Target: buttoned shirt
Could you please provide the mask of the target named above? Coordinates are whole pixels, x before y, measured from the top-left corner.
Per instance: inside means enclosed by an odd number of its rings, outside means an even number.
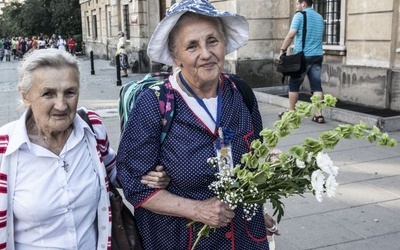
[[[97,236],[95,224],[97,206],[100,196],[99,176],[95,173],[95,167],[88,149],[88,144],[84,137],[84,130],[77,128],[72,132],[59,156],[38,145],[31,143],[28,137],[23,132],[23,143],[20,149],[17,169],[16,184],[13,201],[14,205],[15,246],[17,250],[32,250],[47,247],[59,248],[61,246],[66,249],[96,249]],[[78,122],[74,127],[82,125]]]
[[[108,176],[116,186],[115,152],[110,148],[107,134],[98,114],[92,111],[86,111],[93,127],[94,133],[80,117],[76,116],[73,125],[76,132],[67,143],[67,147],[60,155],[61,159],[57,159],[52,156],[48,161],[56,166],[48,166],[45,172],[34,173],[38,179],[29,176],[30,180],[35,182],[30,184],[30,191],[33,197],[40,197],[34,192],[41,192],[50,200],[38,207],[38,201],[31,201],[25,205],[36,205],[35,209],[50,209],[46,205],[50,204],[67,217],[63,220],[59,219],[47,218],[61,224],[51,224],[53,228],[59,228],[54,231],[49,230],[47,235],[42,234],[43,238],[35,239],[36,243],[43,240],[48,243],[53,241],[51,233],[62,234],[63,238],[58,243],[55,249],[74,249],[74,245],[81,249],[111,250],[111,210],[108,191]],[[45,212],[39,211],[29,211],[30,215],[21,215],[21,210],[28,209],[19,207],[19,211],[14,212],[15,199],[22,204],[21,197],[30,197],[26,195],[19,196],[21,190],[15,188],[22,188],[27,191],[26,184],[17,186],[17,182],[22,183],[23,176],[19,175],[20,155],[28,154],[29,146],[27,142],[26,128],[25,124],[27,111],[18,120],[7,124],[0,128],[0,249],[12,250],[17,249],[24,249],[20,243],[16,243],[20,230],[26,225],[15,223],[15,216],[19,216],[21,222],[24,216],[29,216],[35,213],[43,217],[34,220],[43,219]],[[83,208],[88,202],[79,197],[79,193],[87,197],[91,191],[92,197],[88,198],[96,201],[89,208]],[[68,175],[61,167],[61,160],[68,162]],[[52,196],[45,188],[48,183],[47,189],[57,187]],[[77,241],[65,247],[66,238]],[[48,170],[57,176],[52,178],[46,177]],[[70,150],[74,151],[77,155],[62,154]],[[52,211],[48,216],[59,216],[57,211]],[[94,209],[96,221],[93,221],[93,215],[88,209]],[[38,154],[47,152],[40,152],[32,146],[33,153]],[[35,164],[37,157],[29,160],[29,164]],[[87,169],[80,169],[80,164],[86,165]],[[83,138],[83,144],[77,142],[78,138]],[[82,186],[89,189],[77,191]],[[81,154],[88,154],[80,160]],[[86,177],[93,170],[91,178]],[[88,241],[93,242],[90,246],[86,245]],[[83,232],[86,226],[89,232]],[[22,172],[26,176],[29,172]],[[85,176],[78,176],[81,172]],[[89,187],[90,182],[95,185]],[[94,178],[98,183],[93,183]],[[93,225],[88,225],[91,220]],[[30,232],[24,232],[27,236]],[[36,231],[33,235],[39,235]],[[31,245],[29,249],[35,249]],[[71,236],[66,231],[66,227]],[[39,183],[42,179],[43,183]]]

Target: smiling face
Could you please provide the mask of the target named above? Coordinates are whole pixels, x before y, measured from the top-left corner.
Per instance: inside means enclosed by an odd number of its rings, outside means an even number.
[[[176,64],[180,66],[184,77],[191,85],[201,88],[202,85],[218,84],[218,77],[219,77],[224,65],[226,50],[226,45],[222,25],[218,19],[208,19],[202,18],[190,18],[183,20],[181,25],[176,29],[174,40],[176,41],[172,55]]]
[[[24,104],[32,110],[32,115],[38,130],[43,132],[58,133],[62,132],[69,128],[73,122],[76,112],[79,95],[79,80],[76,70],[70,67],[65,67],[61,69],[58,69],[50,67],[42,67],[32,71],[31,86],[28,91],[22,93],[24,102]]]

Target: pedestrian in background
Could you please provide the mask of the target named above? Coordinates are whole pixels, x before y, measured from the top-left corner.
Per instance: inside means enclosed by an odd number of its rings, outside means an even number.
[[[299,77],[295,77],[289,76],[288,82],[289,84],[289,110],[295,110],[295,106],[298,100],[300,87],[302,84],[306,75],[307,75],[310,85],[311,93],[321,99],[323,98],[323,92],[321,84],[321,70],[323,58],[323,41],[324,21],[321,15],[312,8],[313,0],[298,0],[296,4],[297,11],[293,18],[289,31],[281,47],[279,57],[286,52],[293,40],[295,40],[294,49],[293,53],[295,54],[302,51],[303,15],[300,11],[305,11],[307,18],[307,28],[306,26],[307,33],[305,38],[304,51],[306,62],[306,71]],[[318,123],[324,123],[325,119],[322,115],[321,110],[315,110],[314,116],[311,120]],[[284,112],[283,112],[279,114],[280,118]]]
[[[3,38],[1,39],[0,40],[0,61],[4,61],[3,60],[5,53],[4,43],[5,39]]]
[[[18,38],[14,37],[12,39],[12,51],[13,59],[16,60],[17,55],[17,51],[16,53],[18,44]]]
[[[218,155],[222,152],[229,152],[229,167],[239,164],[242,154],[249,152],[251,140],[257,139],[262,128],[262,123],[257,101],[253,94],[250,98],[251,110],[245,103],[243,97],[234,83],[222,72],[225,61],[225,55],[235,51],[247,43],[249,30],[248,23],[243,16],[215,9],[207,0],[189,0],[174,4],[169,10],[165,18],[159,23],[150,40],[147,52],[152,61],[179,67],[164,86],[168,89],[172,89],[176,112],[165,140],[161,143],[160,138],[162,131],[160,105],[156,96],[160,93],[149,90],[143,91],[136,101],[122,135],[117,158],[118,177],[121,182],[126,199],[135,207],[135,214],[144,249],[190,249],[203,223],[218,229],[198,242],[196,249],[236,249],[268,249],[267,231],[261,205],[257,209],[258,213],[248,222],[244,217],[244,211],[242,205],[232,211],[227,204],[220,201],[209,187],[219,169],[208,166],[207,159]],[[171,180],[166,189],[155,189],[144,185],[142,176],[155,169],[158,164],[163,165]],[[188,226],[190,221],[201,222]],[[220,144],[222,136],[227,144]]]
[[[65,51],[67,47],[67,43],[65,39],[64,40],[64,36],[60,35],[59,36],[59,37],[57,41],[57,46],[59,50],[63,50]]]
[[[75,56],[76,51],[76,47],[77,45],[75,40],[71,35],[70,38],[69,37],[67,44],[68,42],[68,49],[71,54]]]
[[[11,61],[11,53],[12,43],[10,38],[8,36],[5,40],[4,45],[5,55],[6,61]]]
[[[125,45],[126,47],[126,41],[124,36],[124,32],[120,31],[119,30],[118,34],[117,53],[119,54],[120,62],[120,67],[123,72],[123,75],[120,77],[128,77],[128,75],[127,71],[129,67],[128,57],[127,55]]]
[[[38,42],[38,48],[41,49],[46,49],[46,42],[43,37],[44,36],[39,36],[38,39],[37,44]]]
[[[48,42],[48,46],[51,48],[58,48],[58,42],[57,35],[55,34],[53,34],[49,40]]]

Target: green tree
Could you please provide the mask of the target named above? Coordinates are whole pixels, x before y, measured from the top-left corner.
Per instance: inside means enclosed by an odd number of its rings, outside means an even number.
[[[81,34],[81,17],[79,0],[73,0],[69,1],[61,0],[26,0],[24,3],[12,2],[8,4],[3,9],[3,14],[0,18],[0,25],[1,35],[14,36],[31,36],[43,34],[46,35],[50,35],[54,33],[59,34],[68,35]]]
[[[48,0],[27,0],[24,5],[22,13],[25,19],[29,24],[24,25],[24,33],[29,36],[37,35],[42,34],[51,34],[54,30],[51,22],[51,18],[52,14],[49,10],[48,4],[49,6]]]
[[[81,16],[79,0],[68,1],[62,0],[50,0],[50,8],[52,15],[52,19],[51,21],[54,26],[56,34],[70,35],[74,35],[81,34]]]
[[[5,36],[15,36],[16,34],[20,34],[23,32],[22,27],[24,24],[22,13],[22,8],[23,4],[16,2],[10,2],[12,3],[8,4],[3,8],[2,9],[3,13],[0,20],[0,25],[2,34],[0,35]]]

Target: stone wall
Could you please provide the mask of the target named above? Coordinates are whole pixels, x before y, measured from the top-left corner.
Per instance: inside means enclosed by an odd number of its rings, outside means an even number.
[[[342,0],[341,33],[340,45],[324,46],[324,60],[322,78],[325,93],[330,93],[343,100],[368,106],[400,110],[400,51],[399,0],[370,1]],[[296,1],[290,0],[211,0],[212,4],[217,8],[231,11],[247,17],[250,31],[248,44],[236,51],[226,56],[226,62],[224,70],[238,74],[253,87],[282,86],[281,75],[276,71],[279,49],[289,29],[291,20],[295,11]],[[150,37],[160,19],[160,11],[159,0],[100,0],[97,5],[93,0],[90,7],[87,1],[81,0],[83,35],[86,45],[87,54],[91,49],[101,58],[107,58],[112,61],[115,57],[117,39],[115,34],[125,26],[122,19],[122,6],[129,4],[130,17],[137,16],[137,22],[130,22],[130,37],[127,48],[133,71],[150,71],[159,67],[154,68],[146,54],[147,45]],[[100,16],[98,23],[100,37],[95,40],[85,34],[86,16],[94,14]],[[107,32],[106,17],[106,10],[111,10],[111,30]],[[175,1],[167,0],[166,5],[167,9]],[[306,80],[303,88],[306,92],[309,88]]]

